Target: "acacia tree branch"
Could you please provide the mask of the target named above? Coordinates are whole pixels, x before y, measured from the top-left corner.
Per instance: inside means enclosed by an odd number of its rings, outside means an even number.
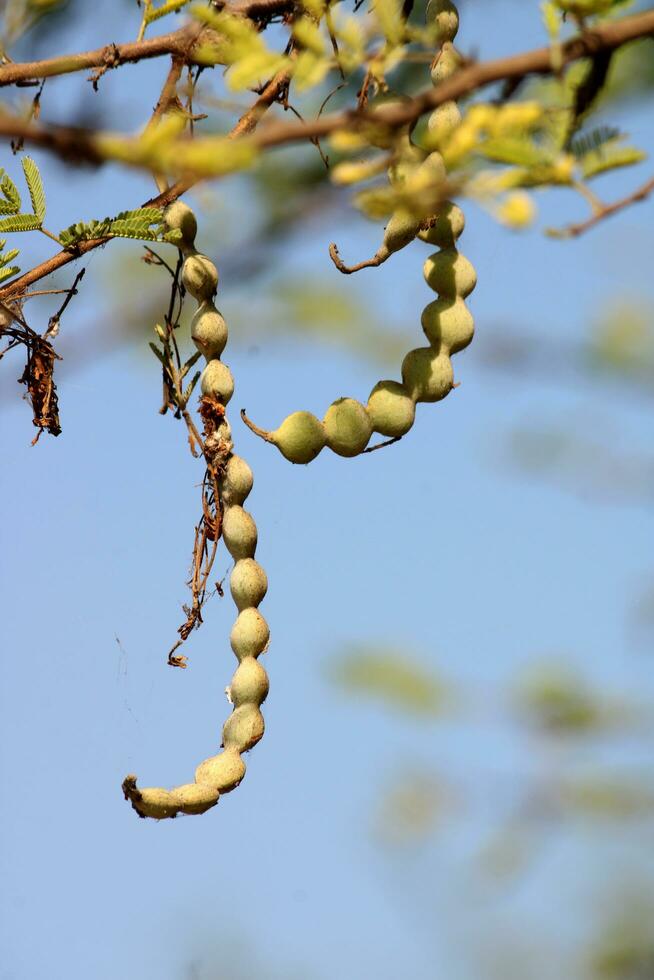
[[[197,23],[189,23],[176,31],[153,38],[118,45],[110,44],[98,49],[26,63],[10,63],[0,66],[0,87],[95,68],[105,69],[164,55],[180,56],[187,62],[194,63],[194,49],[209,36],[215,36],[215,32]],[[268,18],[287,12],[294,6],[295,0],[243,0],[239,3],[224,5],[224,10],[253,19]]]
[[[419,94],[409,101],[394,107],[379,109],[373,114],[365,110],[349,110],[320,117],[307,123],[273,123],[257,133],[253,140],[259,149],[325,136],[337,130],[360,128],[373,119],[393,128],[415,121],[424,113],[449,100],[457,100],[495,82],[521,79],[531,74],[552,74],[551,48],[545,47],[505,58],[474,64],[461,70],[448,80]],[[562,46],[560,65],[605,51],[614,50],[634,40],[654,35],[654,10],[598,25],[594,29],[572,39]],[[0,135],[21,137],[62,157],[96,163],[101,162],[94,133],[83,129],[26,125],[22,120],[0,117]],[[111,239],[101,238],[80,243],[74,250],[64,250],[12,282],[0,291],[0,300],[14,298],[34,283]],[[252,132],[261,114],[276,99],[286,83],[280,72],[231,132],[234,137]],[[162,193],[146,202],[144,206],[165,207],[197,183],[197,179],[183,178]],[[287,0],[251,0],[242,9],[271,10]]]
[[[106,244],[111,238],[106,237],[82,242],[70,250],[63,250],[29,271],[0,290],[0,301],[12,299],[23,294],[31,285],[91,251]],[[253,104],[240,118],[230,132],[230,138],[237,138],[254,131],[264,113],[283,93],[288,83],[288,76],[283,72],[279,72],[267,85]],[[190,179],[182,179],[146,202],[141,206],[164,208],[191,188],[196,182]],[[172,68],[167,81],[171,78]]]
[[[630,194],[610,204],[604,204],[596,208],[593,214],[586,221],[570,224],[559,229],[548,229],[547,234],[551,237],[562,239],[576,237],[586,232],[605,219],[636,203],[644,201],[650,194],[654,193],[654,178],[650,178],[647,182]]]

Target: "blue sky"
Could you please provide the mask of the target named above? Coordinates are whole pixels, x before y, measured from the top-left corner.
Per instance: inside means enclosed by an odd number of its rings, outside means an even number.
[[[574,494],[506,465],[507,433],[520,424],[578,425],[615,449],[651,450],[650,405],[613,383],[559,380],[565,366],[553,358],[549,377],[522,379],[488,371],[473,345],[454,361],[461,387],[441,405],[420,407],[411,435],[386,451],[347,461],[325,452],[310,467],[292,467],[238,422],[238,407],[270,428],[297,407],[320,413],[340,394],[363,398],[378,379],[378,366],[320,344],[267,335],[263,327],[255,348],[232,337],[224,356],[238,384],[231,408],[237,450],[255,470],[255,488],[247,503],[259,527],[258,558],[268,572],[270,591],[263,608],[272,630],[265,738],[250,756],[244,784],[206,816],[158,823],[137,820],[119,793],[124,774],[136,771],[143,785],[175,785],[191,779],[195,764],[216,749],[228,707],[222,693],[235,667],[228,640],[234,610],[228,598],[209,603],[204,627],[189,643],[190,670],[173,672],[164,661],[179,620],[200,476],[179,425],[157,414],[161,380],[156,365],[129,348],[92,358],[59,387],[64,434],[34,447],[27,406],[13,398],[18,364],[3,365],[1,430],[4,448],[2,582],[4,605],[0,761],[5,790],[0,819],[2,980],[150,978],[337,978],[341,980],[492,976],[476,957],[492,932],[556,937],[534,977],[561,976],[559,959],[587,927],[585,890],[623,860],[637,860],[620,836],[596,846],[578,826],[557,842],[516,894],[488,895],[474,883],[469,859],[504,805],[505,793],[544,761],[505,721],[506,689],[521,666],[554,654],[615,691],[645,697],[652,692],[648,660],[628,647],[627,624],[631,602],[652,575],[652,507]],[[463,249],[478,268],[479,284],[470,301],[479,335],[504,322],[559,343],[584,336],[592,319],[615,297],[654,301],[652,203],[645,203],[572,244],[507,232],[469,203]],[[447,676],[464,694],[464,713],[433,724],[342,697],[324,678],[330,657],[355,642],[395,646]],[[464,788],[469,808],[422,848],[389,854],[370,837],[371,814],[398,774],[415,767],[445,774]],[[79,217],[112,213],[152,192],[145,178],[116,168],[72,173],[36,151],[50,197],[48,224],[58,229]],[[416,347],[423,343],[418,316],[431,297],[420,274],[426,251],[416,243],[379,270],[366,270],[352,286],[379,312],[380,323],[415,324]],[[342,214],[321,220],[277,257],[275,269],[339,283],[325,246],[335,238],[348,256],[373,253],[379,229],[356,216],[344,227]],[[488,57],[542,43],[537,4],[471,4],[459,40]],[[151,63],[105,76],[99,96],[116,101],[115,117],[136,127],[158,93],[164,65]],[[92,254],[81,293],[62,327],[61,354],[110,315],[103,276],[108,250]],[[135,35],[137,12],[115,29],[110,4],[83,19],[65,47],[77,49]],[[79,76],[46,86],[46,118],[67,118],[87,83]],[[654,151],[651,109],[634,105],[619,120],[638,145]],[[581,205],[562,192],[542,198],[541,227],[581,216]],[[624,193],[650,173],[649,163],[598,185],[608,199]],[[220,309],[242,317],[241,296],[224,284]],[[45,239],[25,244],[24,267],[51,253]],[[124,244],[120,254],[137,256],[138,245]],[[133,280],[112,283],[118,296]]]

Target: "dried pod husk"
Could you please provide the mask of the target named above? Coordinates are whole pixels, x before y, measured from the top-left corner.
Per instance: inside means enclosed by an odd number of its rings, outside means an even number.
[[[391,380],[379,382],[373,389],[367,402],[367,411],[373,430],[382,435],[398,438],[406,434],[413,425],[415,417],[415,403],[403,385]]]
[[[252,516],[239,505],[233,505],[225,509],[223,517],[222,531],[225,544],[229,552],[235,561],[254,556],[257,544],[257,528]]]
[[[195,239],[197,232],[197,222],[194,213],[188,205],[181,201],[175,201],[164,210],[164,221],[169,230],[179,230],[182,235],[180,246],[183,251],[193,249]]]
[[[217,290],[218,280],[218,272],[213,262],[205,255],[195,253],[187,257],[182,268],[182,282],[187,291],[198,301],[211,301]]]
[[[199,306],[191,322],[191,337],[196,347],[208,361],[220,357],[225,347],[228,336],[227,326],[221,314],[210,301],[204,301]]]
[[[269,642],[270,632],[267,622],[257,609],[251,607],[245,609],[240,612],[232,628],[230,635],[230,644],[234,653],[239,660],[249,657],[256,657],[264,652]]]
[[[223,742],[225,749],[234,748],[241,753],[248,751],[255,746],[264,734],[264,719],[260,710],[255,704],[243,704],[234,710],[223,727]]]
[[[229,792],[238,786],[245,775],[246,767],[237,750],[230,748],[205,760],[197,766],[195,773],[195,783],[211,786],[221,794]]]
[[[419,348],[411,351],[406,355],[402,365],[402,371],[403,383],[415,402],[435,402],[444,398],[449,393],[453,386],[453,371],[451,362],[447,352],[436,353],[432,348]]]
[[[262,665],[253,657],[247,656],[241,661],[231,681],[229,690],[231,700],[235,707],[248,703],[260,705],[265,701],[269,690],[269,682],[267,674]]]
[[[169,818],[175,816],[179,809],[173,794],[168,790],[161,788],[151,787],[139,791],[139,799],[131,798],[132,805],[141,816],[157,819]]]
[[[429,116],[427,126],[430,137],[430,142],[438,146],[444,145],[448,139],[461,122],[461,113],[455,101],[448,101],[435,108]]]
[[[372,426],[365,407],[355,400],[350,398],[340,398],[330,406],[323,420],[324,428],[329,448],[339,455],[346,457],[353,457],[361,453],[366,446],[372,433]]]
[[[426,20],[428,25],[433,24],[436,28],[436,39],[441,42],[453,41],[457,33],[459,24],[459,20],[457,8],[451,0],[429,0],[426,9]]]
[[[452,247],[465,228],[465,217],[463,211],[455,203],[445,201],[436,214],[428,220],[428,227],[420,230],[418,237],[425,242],[443,248]]]
[[[230,577],[230,589],[232,597],[239,611],[249,607],[258,607],[266,594],[268,586],[266,571],[253,558],[246,558],[236,562]]]
[[[458,70],[461,64],[461,58],[451,42],[448,41],[443,43],[439,53],[432,66],[431,71],[431,81],[435,86],[448,79]]]
[[[236,455],[232,455],[227,462],[224,471],[219,480],[222,501],[226,507],[242,504],[250,493],[253,485],[253,474],[251,468],[244,459]]]
[[[457,296],[465,298],[474,290],[477,280],[475,269],[468,259],[455,248],[451,247],[432,254],[426,261],[423,268],[425,280],[429,286],[441,296],[453,298]]]
[[[200,382],[202,394],[206,396],[212,396],[225,406],[230,400],[234,391],[234,380],[230,369],[218,359],[213,359],[208,362],[201,375]]]
[[[306,464],[315,459],[325,445],[326,439],[325,431],[321,422],[312,413],[305,411],[298,411],[287,417],[282,423],[278,429],[270,433],[269,438],[277,447],[288,461],[298,464]]]
[[[171,795],[176,799],[179,809],[186,814],[201,814],[217,804],[219,799],[219,793],[218,789],[207,784],[192,783],[177,787],[171,791]]]

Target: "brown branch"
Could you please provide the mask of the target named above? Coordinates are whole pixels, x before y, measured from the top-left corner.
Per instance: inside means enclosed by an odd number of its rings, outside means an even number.
[[[325,136],[339,129],[357,129],[374,119],[391,127],[401,126],[416,120],[424,113],[449,100],[456,100],[495,82],[520,79],[530,74],[549,74],[553,72],[550,49],[546,47],[508,57],[471,65],[438,86],[424,91],[411,100],[398,106],[378,109],[375,113],[353,110],[323,116],[308,123],[274,123],[258,133],[254,140],[259,149]],[[654,10],[602,24],[564,44],[560,55],[564,64],[608,50],[614,50],[636,39],[654,35]],[[73,156],[77,159],[98,162],[98,154],[94,134],[88,130],[58,127],[27,126],[19,120],[0,117],[0,135],[21,136],[35,144],[65,157]],[[17,296],[35,282],[77,258],[106,243],[110,239],[104,238],[80,243],[74,251],[63,251],[0,290],[0,300]],[[149,200],[145,205],[163,207],[180,196],[196,182],[191,178],[184,178],[156,197]],[[248,11],[281,7],[288,0],[253,0],[237,9]],[[255,111],[253,106],[246,115]]]
[[[11,62],[0,67],[0,87],[47,77],[58,76],[92,68],[105,69],[164,55],[180,56],[184,61],[194,63],[193,50],[209,36],[216,36],[214,32],[196,23],[189,23],[176,31],[153,38],[118,45],[110,44],[98,49],[26,63]],[[294,6],[295,0],[245,0],[241,3],[225,5],[223,9],[254,19],[269,18],[286,12]]]
[[[548,229],[547,234],[554,238],[566,239],[579,236],[592,228],[605,219],[636,203],[644,201],[650,194],[654,193],[654,178],[651,178],[642,186],[630,194],[610,204],[599,206],[594,212],[591,217],[584,221],[568,225],[560,229]]]

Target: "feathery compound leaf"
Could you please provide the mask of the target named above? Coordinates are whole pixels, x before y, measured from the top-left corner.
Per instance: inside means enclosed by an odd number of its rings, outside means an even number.
[[[0,269],[0,283],[4,282],[15,275],[20,272],[20,268],[16,266],[8,266]]]
[[[0,179],[0,188],[4,196],[5,200],[0,200],[0,214],[16,214],[20,211],[21,203],[21,197],[15,185],[8,175],[0,168],[1,181]]]
[[[13,249],[5,253],[0,253],[0,267],[4,267],[15,258],[16,258],[19,253],[19,249]],[[4,245],[4,242],[1,243]]]
[[[181,237],[181,233],[169,231],[163,221],[163,210],[150,207],[121,212],[113,218],[106,217],[101,220],[93,220],[87,223],[81,222],[72,225],[60,232],[59,238],[64,247],[68,248],[82,241],[103,237],[121,237],[140,240],[174,242]]]
[[[592,151],[598,150],[606,144],[617,139],[621,136],[619,129],[609,126],[600,126],[589,132],[577,134],[570,143],[570,150],[577,159],[581,159]]]
[[[34,213],[39,220],[41,225],[44,221],[46,209],[45,194],[41,176],[37,165],[30,157],[25,157],[21,160],[31,200]]]
[[[503,138],[490,139],[483,143],[479,149],[480,154],[490,160],[501,163],[530,167],[535,165],[551,163],[551,154],[531,140],[517,137],[505,137]]]
[[[35,214],[17,214],[0,220],[0,232],[22,232],[34,230],[38,230],[41,226],[41,221]]]
[[[189,3],[191,0],[168,0],[159,7],[149,7],[145,15],[146,26],[170,13],[177,12]]]
[[[605,144],[598,149],[588,153],[580,160],[582,175],[585,180],[600,174],[620,167],[629,166],[642,161],[647,157],[646,153],[634,147],[617,145],[617,141],[612,141]]]

